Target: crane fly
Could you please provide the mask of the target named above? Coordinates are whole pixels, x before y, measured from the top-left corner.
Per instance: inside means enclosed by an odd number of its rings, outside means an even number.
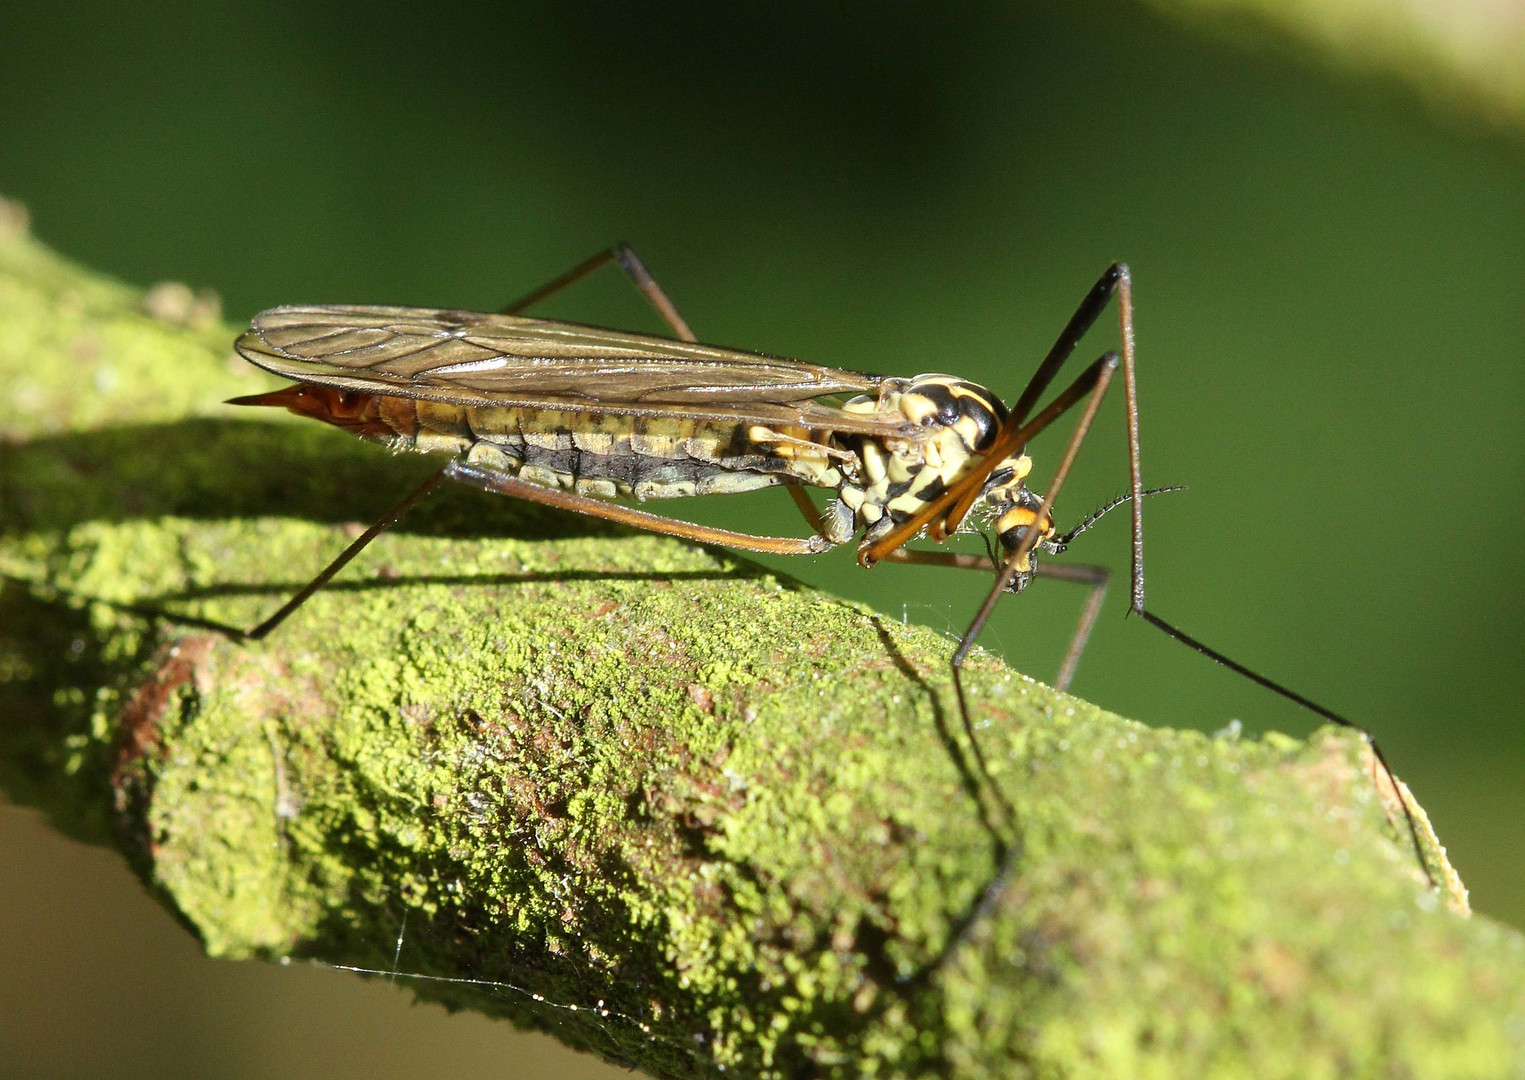
[[[895,378],[702,344],[629,246],[621,243],[497,313],[382,306],[287,306],[262,311],[234,345],[245,359],[294,383],[275,392],[232,399],[234,404],[281,407],[399,449],[449,453],[452,459],[393,507],[271,616],[244,634],[251,640],[266,636],[370,542],[445,479],[666,535],[758,553],[816,555],[858,537],[857,559],[865,568],[883,560],[993,571],[994,583],[951,658],[954,685],[976,758],[984,769],[960,678],[961,667],[998,600],[1044,576],[1086,584],[1091,591],[1055,685],[1067,687],[1100,607],[1108,571],[1100,567],[1040,562],[1038,555],[1060,554],[1103,514],[1127,502],[1132,510],[1130,611],[1188,647],[1329,721],[1360,733],[1397,794],[1416,854],[1432,888],[1436,883],[1403,791],[1370,733],[1340,715],[1231,659],[1151,612],[1145,605],[1142,512],[1145,490],[1140,465],[1131,278],[1126,264],[1111,265],[1087,294],[1012,406],[981,386],[944,373]],[[1130,490],[1062,534],[1050,512],[1118,367],[1123,374]],[[666,321],[675,338],[629,333],[517,314],[610,261],[622,268]],[[615,502],[738,492],[785,486],[811,528],[808,537],[773,537],[698,525]],[[1121,332],[1120,350],[1104,353],[1040,410],[1038,403],[1091,326],[1115,297]],[[1082,412],[1044,495],[1029,487],[1028,441],[1078,405]],[[960,531],[984,534],[989,555],[908,548],[918,537],[941,543]],[[835,493],[823,511],[805,493],[811,486]]]

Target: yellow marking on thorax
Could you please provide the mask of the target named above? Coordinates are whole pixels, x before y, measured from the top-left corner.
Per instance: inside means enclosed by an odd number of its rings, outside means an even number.
[[[861,447],[862,475],[842,487],[839,497],[863,524],[872,526],[888,514],[901,519],[914,515],[941,492],[953,486],[982,459],[968,448],[978,443],[983,433],[977,420],[966,413],[950,426],[923,428],[929,436],[913,442],[901,440],[864,440]],[[865,397],[845,403],[844,410],[864,414],[900,413],[913,423],[925,420],[933,403],[923,394],[895,389],[883,392],[876,398]],[[1026,454],[1018,454],[1000,464],[1011,476],[987,496],[1013,503],[1033,465]],[[891,497],[892,488],[904,489]]]

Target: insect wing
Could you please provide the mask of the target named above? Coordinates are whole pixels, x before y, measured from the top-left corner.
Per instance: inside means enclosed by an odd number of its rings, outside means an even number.
[[[474,405],[511,405],[532,408],[784,424],[906,438],[918,436],[903,420],[844,411],[813,400],[826,395],[876,392],[886,377],[717,347],[556,321],[461,311],[374,306],[279,307],[260,313],[235,345],[242,356],[261,367],[291,379],[357,390]]]

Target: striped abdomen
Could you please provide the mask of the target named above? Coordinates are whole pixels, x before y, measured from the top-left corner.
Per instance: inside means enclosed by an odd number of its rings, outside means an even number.
[[[299,414],[323,420],[399,449],[462,454],[472,463],[544,486],[563,488],[600,499],[624,495],[644,499],[738,492],[791,482],[836,487],[843,481],[825,447],[810,441],[804,431],[780,433],[740,424],[589,412],[453,405],[389,395],[371,395],[311,384],[297,384],[273,393],[245,399],[241,403],[283,406]]]

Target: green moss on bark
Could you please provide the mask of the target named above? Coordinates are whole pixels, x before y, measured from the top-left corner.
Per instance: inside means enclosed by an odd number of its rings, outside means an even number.
[[[539,1027],[610,1059],[662,1076],[1507,1076],[1522,1070],[1525,951],[1520,935],[1482,919],[1462,919],[1423,887],[1403,833],[1393,828],[1359,743],[1337,732],[1250,742],[1146,728],[1044,687],[980,655],[968,683],[982,746],[1016,821],[1007,821],[977,778],[946,673],[949,643],[725,555],[460,491],[442,491],[262,644],[241,644],[208,624],[252,624],[342,545],[348,521],[376,513],[429,463],[387,455],[316,426],[223,419],[214,403],[256,381],[226,362],[230,331],[188,332],[140,314],[136,295],[64,265],[19,235],[0,240],[0,562],[0,783],[75,834],[116,844],[215,956],[297,958],[399,972],[418,994]],[[998,872],[1002,844],[1020,844],[1018,868],[940,968],[937,959]],[[130,391],[98,374],[106,368],[134,373]]]

